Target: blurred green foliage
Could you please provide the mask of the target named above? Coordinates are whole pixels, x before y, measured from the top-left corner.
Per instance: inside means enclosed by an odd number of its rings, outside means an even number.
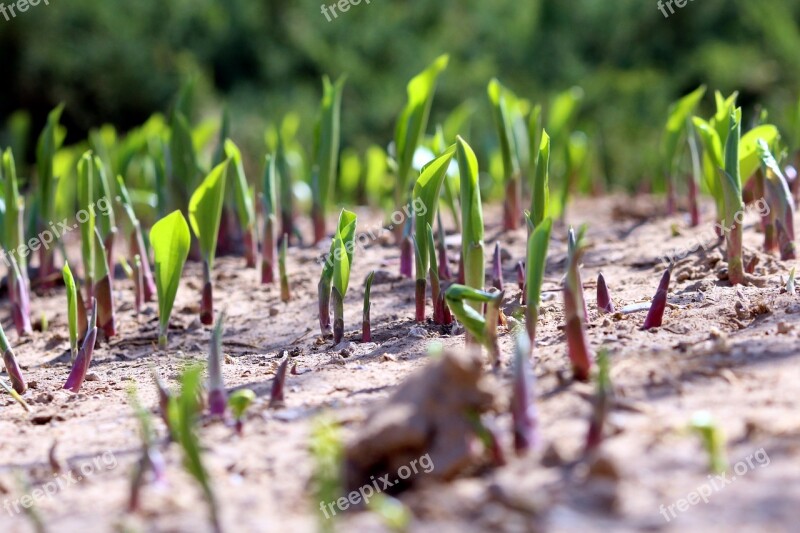
[[[449,52],[452,61],[440,81],[429,131],[467,98],[479,104],[468,134],[477,151],[485,155],[497,145],[485,91],[488,80],[495,76],[520,97],[547,105],[554,95],[579,84],[585,93],[575,127],[589,134],[593,173],[609,182],[628,185],[659,172],[658,146],[669,103],[703,83],[726,94],[738,89],[747,114],[758,103],[767,107],[782,130],[789,131],[788,116],[800,85],[800,31],[797,26],[800,4],[797,0],[707,0],[692,2],[665,20],[654,0],[440,0],[364,1],[328,23],[317,0],[174,0],[168,1],[72,0],[34,7],[7,22],[0,17],[0,124],[5,125],[0,145],[22,143],[9,131],[27,131],[24,117],[11,114],[21,108],[31,112],[26,158],[31,161],[34,136],[40,131],[48,111],[61,101],[66,103],[63,121],[71,144],[85,137],[90,128],[111,122],[124,131],[144,122],[154,111],[168,112],[185,77],[196,76],[195,120],[219,116],[222,101],[229,103],[233,136],[248,155],[262,164],[265,126],[278,123],[290,111],[297,111],[302,121],[297,140],[309,148],[322,75],[349,75],[343,102],[342,146],[364,151],[371,143],[385,147],[392,138],[395,118],[405,102],[405,83],[438,55]],[[712,103],[705,100],[700,114],[707,115]]]

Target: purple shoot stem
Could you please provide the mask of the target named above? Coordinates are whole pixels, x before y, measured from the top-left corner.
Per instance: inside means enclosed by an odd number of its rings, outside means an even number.
[[[63,388],[74,393],[79,393],[89,368],[91,362],[94,346],[97,339],[98,330],[97,325],[98,305],[96,299],[93,298],[91,318],[88,330],[68,378]]]
[[[670,272],[668,268],[662,276],[660,283],[643,326],[641,330],[648,330],[654,328],[661,327],[663,319],[663,315],[666,307],[670,278]]]
[[[496,243],[494,250],[492,265],[492,285],[500,291],[503,291],[503,282],[502,261],[500,244]]]
[[[27,385],[19,366],[13,350],[8,341],[2,326],[0,326],[0,349],[3,353],[3,361],[13,389],[19,394],[23,394],[27,389]]]
[[[608,313],[615,313],[615,308],[613,303],[611,300],[608,288],[604,277],[602,273],[599,273],[597,281],[597,306],[598,310],[601,314]]]
[[[224,418],[227,406],[227,395],[222,376],[222,362],[223,358],[222,345],[222,330],[225,317],[224,312],[219,315],[215,328],[212,333],[209,354],[208,370],[209,376],[209,408],[211,416],[220,418]]]
[[[511,405],[514,432],[514,447],[518,455],[522,455],[537,445],[537,413],[531,397],[534,392],[534,376],[530,365],[531,345],[526,333],[517,335],[514,365],[514,372]]]
[[[282,408],[285,404],[285,396],[284,392],[286,376],[289,358],[288,354],[284,352],[284,356],[277,370],[273,383],[270,397],[269,408]]]

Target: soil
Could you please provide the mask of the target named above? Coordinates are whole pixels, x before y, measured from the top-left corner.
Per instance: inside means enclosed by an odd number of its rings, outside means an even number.
[[[582,271],[589,311],[589,339],[594,349],[608,348],[615,395],[599,454],[587,462],[581,458],[592,409],[593,386],[571,382],[562,329],[563,317],[559,288],[566,257],[566,228],[554,227],[545,285],[545,298],[534,361],[541,447],[523,458],[513,454],[509,399],[513,339],[504,329],[499,340],[505,360],[494,381],[495,407],[483,418],[497,430],[507,463],[504,467],[465,468],[454,480],[419,473],[399,498],[413,513],[410,531],[792,531],[800,518],[800,371],[797,363],[800,299],[782,290],[792,264],[762,254],[756,214],[745,221],[746,254],[760,256],[755,273],[761,286],[731,288],[723,278],[721,254],[713,240],[706,249],[694,245],[713,234],[710,205],[703,226],[691,230],[682,217],[657,216],[657,203],[647,197],[578,200],[569,211],[570,224],[589,223],[589,244]],[[199,430],[226,532],[315,531],[324,520],[310,490],[313,464],[309,449],[310,424],[323,412],[341,424],[347,442],[357,442],[369,419],[380,418],[385,402],[409,376],[430,364],[430,345],[463,351],[464,335],[430,324],[413,323],[415,281],[398,277],[399,255],[387,234],[357,250],[345,314],[347,344],[335,347],[318,338],[317,295],[320,247],[290,248],[288,263],[293,300],[283,305],[278,286],[260,286],[258,272],[244,269],[243,258],[219,257],[214,272],[217,310],[226,309],[224,378],[228,389],[251,388],[259,397],[247,416],[242,439],[226,424],[203,422]],[[198,322],[202,265],[189,262],[176,301],[168,351],[158,352],[156,304],[149,304],[141,316],[134,315],[132,283],[120,278],[115,283],[119,335],[96,348],[90,378],[78,395],[61,390],[69,371],[64,288],[33,299],[34,320],[46,315],[48,330],[18,341],[6,315],[3,320],[31,389],[25,396],[34,411],[28,415],[6,395],[0,396],[0,528],[12,533],[34,531],[29,515],[14,512],[14,501],[26,494],[32,495],[38,515],[50,531],[208,531],[207,511],[199,489],[183,470],[178,447],[166,444],[164,425],[155,417],[167,465],[167,485],[145,487],[140,514],[126,515],[129,481],[140,452],[139,428],[128,401],[128,389],[136,387],[142,403],[156,414],[157,394],[151,378],[154,367],[173,388],[184,366],[205,360],[211,330]],[[641,332],[645,312],[599,316],[594,303],[595,277],[602,270],[617,310],[652,298],[664,268],[660,258],[675,248],[698,248],[676,263],[663,328]],[[693,414],[709,410],[727,439],[728,483],[711,476],[701,439],[688,429]],[[525,229],[502,235],[498,225],[487,224],[487,257],[498,237],[503,247],[508,314],[519,296],[514,267],[524,257]],[[387,529],[374,512],[337,512],[338,531],[383,531]],[[373,343],[360,344],[362,282],[372,269],[377,272],[372,291]],[[286,352],[291,359],[283,409],[267,409],[276,366]],[[54,459],[75,476],[51,497],[33,490],[54,478],[49,453],[55,442]],[[381,226],[377,214],[360,211],[359,231]],[[692,493],[715,483],[706,503]],[[500,209],[489,209],[485,220],[500,221]],[[454,261],[459,237],[448,239]]]

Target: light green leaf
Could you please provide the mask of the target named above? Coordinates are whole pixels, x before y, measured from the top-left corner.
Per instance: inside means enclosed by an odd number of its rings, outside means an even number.
[[[150,240],[155,259],[155,266],[154,270],[159,304],[159,319],[162,335],[166,336],[167,327],[185,262],[188,256],[191,243],[189,228],[183,215],[180,211],[176,210],[160,220],[150,230]]]
[[[211,270],[213,266],[225,194],[225,187],[228,165],[230,160],[227,160],[216,166],[200,185],[193,194],[189,203],[189,218],[192,229],[200,243],[200,249]]]

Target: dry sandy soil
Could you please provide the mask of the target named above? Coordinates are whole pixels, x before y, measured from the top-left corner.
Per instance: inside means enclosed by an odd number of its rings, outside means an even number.
[[[764,287],[732,288],[717,278],[717,249],[695,251],[676,266],[663,328],[641,332],[644,313],[599,317],[594,307],[594,280],[602,269],[617,308],[651,299],[663,269],[658,257],[674,248],[693,247],[699,234],[708,240],[712,224],[689,230],[681,218],[651,217],[655,204],[648,199],[610,198],[580,201],[570,209],[570,224],[590,223],[589,244],[582,271],[588,301],[591,345],[610,349],[615,397],[599,462],[593,468],[580,460],[591,411],[592,386],[570,382],[558,290],[566,256],[565,227],[555,227],[545,284],[546,296],[534,366],[542,443],[540,450],[521,458],[514,456],[508,403],[512,338],[505,330],[500,337],[505,360],[496,385],[499,408],[485,417],[499,430],[508,463],[505,467],[475,469],[446,484],[417,475],[414,487],[399,497],[414,513],[410,531],[795,531],[800,514],[800,367],[797,360],[800,307],[798,296],[781,293],[790,265],[762,255],[756,274],[766,278]],[[317,531],[321,516],[310,490],[312,462],[308,449],[310,424],[322,410],[340,422],[348,440],[358,433],[368,412],[379,407],[408,376],[428,364],[427,346],[433,341],[462,350],[464,339],[428,323],[420,335],[412,335],[414,281],[397,277],[397,249],[380,240],[357,252],[345,316],[349,349],[344,352],[319,339],[316,307],[317,249],[291,249],[288,263],[294,299],[282,305],[277,288],[259,285],[256,270],[243,270],[241,258],[221,258],[215,270],[217,309],[227,309],[224,375],[228,389],[249,387],[259,396],[249,414],[243,439],[223,424],[201,424],[200,433],[228,532]],[[26,415],[8,396],[0,397],[0,531],[33,532],[29,516],[13,513],[13,501],[53,478],[47,453],[56,441],[56,458],[81,477],[51,497],[37,498],[36,507],[49,531],[208,531],[206,508],[196,486],[182,470],[179,449],[164,445],[169,485],[144,488],[142,512],[135,517],[124,514],[132,469],[139,454],[138,426],[127,400],[127,390],[135,384],[142,402],[155,413],[157,398],[150,375],[154,366],[173,387],[183,366],[205,359],[210,332],[197,321],[201,268],[189,263],[176,303],[168,352],[155,349],[157,323],[154,303],[138,319],[132,311],[132,287],[126,279],[116,282],[119,336],[97,348],[91,369],[96,375],[77,396],[61,389],[68,373],[63,287],[33,301],[34,315],[47,315],[49,329],[21,342],[9,333],[32,389],[25,395],[34,412]],[[705,502],[675,504],[712,480],[700,438],[686,430],[693,413],[709,410],[726,436],[730,471]],[[503,266],[508,286],[515,280],[514,267],[524,254],[525,230],[499,236],[498,226],[487,224],[487,252],[498,237],[508,254]],[[277,364],[285,350],[299,371],[287,377],[286,407],[275,411],[266,408]],[[370,270],[378,271],[373,290],[373,343],[360,344],[361,282]],[[337,515],[338,531],[383,531],[381,520],[370,512],[348,512]],[[755,216],[750,216],[745,227],[748,254],[761,248]],[[380,222],[362,211],[360,231]],[[500,220],[494,209],[486,221]],[[519,295],[512,285],[508,302]],[[159,437],[167,435],[159,419]],[[108,461],[91,462],[103,453]]]

